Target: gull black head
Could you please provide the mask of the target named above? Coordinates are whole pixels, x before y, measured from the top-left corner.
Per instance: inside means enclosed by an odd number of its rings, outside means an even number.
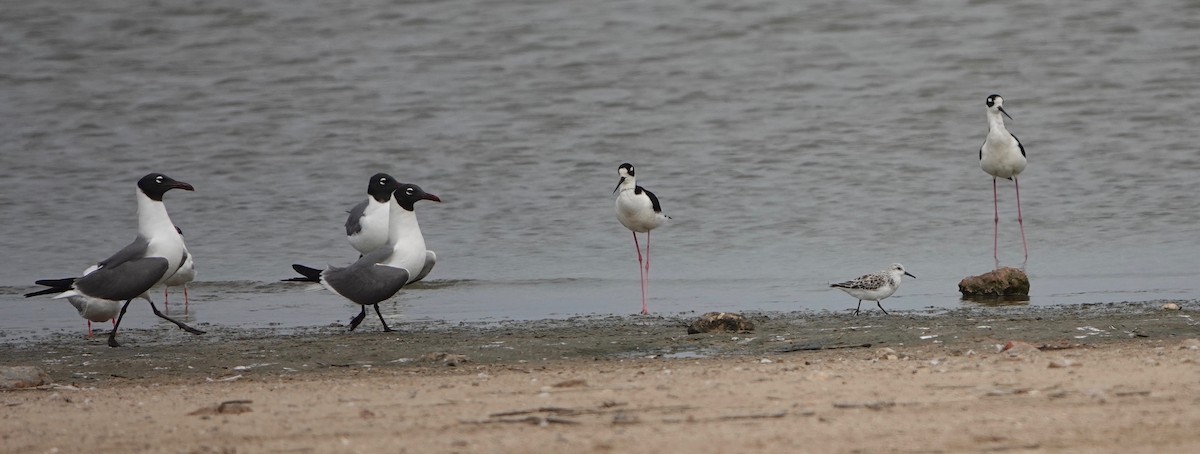
[[[1000,95],[996,94],[992,94],[987,97],[986,104],[989,110],[994,109],[998,111],[1012,120],[1012,118],[1003,108],[1003,99]]]
[[[172,189],[182,189],[190,191],[195,189],[189,184],[175,180],[163,174],[157,173],[152,173],[145,176],[138,181],[139,190],[152,200],[157,201],[162,201],[163,194]]]
[[[400,183],[394,192],[397,204],[406,210],[413,211],[415,202],[422,200],[429,200],[441,203],[440,198],[433,194],[427,193],[418,186],[414,184],[406,184]]]
[[[635,170],[632,164],[628,163],[624,163],[619,166],[618,171],[620,178],[617,186],[613,191],[615,194],[627,177],[635,177]]]
[[[390,200],[392,194],[396,189],[400,183],[391,176],[385,173],[377,173],[369,179],[368,194],[377,201],[382,203]]]

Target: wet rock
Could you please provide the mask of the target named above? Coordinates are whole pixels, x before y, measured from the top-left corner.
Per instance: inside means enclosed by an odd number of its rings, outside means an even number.
[[[39,386],[46,384],[48,379],[46,373],[39,368],[32,366],[4,366],[0,368],[0,390],[27,388]]]
[[[1028,277],[1021,269],[1006,267],[976,276],[970,276],[961,280],[959,284],[959,291],[965,296],[1028,296],[1030,285]]]
[[[753,323],[740,314],[719,312],[710,312],[702,316],[691,324],[688,329],[688,334],[693,334],[715,332],[749,332],[754,330]]]
[[[200,408],[188,414],[195,416],[209,416],[221,414],[239,414],[253,411],[250,406],[252,400],[231,400],[222,402],[219,404]]]
[[[1181,308],[1178,304],[1174,303],[1168,303],[1164,304],[1161,308],[1164,310],[1175,311],[1181,310]]]

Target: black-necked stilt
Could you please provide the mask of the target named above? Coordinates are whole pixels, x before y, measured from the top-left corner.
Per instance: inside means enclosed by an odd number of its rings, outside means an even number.
[[[110,257],[100,262],[81,277],[51,280],[41,280],[36,283],[52,288],[26,295],[31,296],[57,291],[61,291],[55,298],[83,297],[88,304],[96,303],[92,300],[124,301],[108,339],[108,346],[119,347],[115,337],[121,321],[130,301],[139,297],[146,299],[156,315],[193,334],[205,333],[172,319],[160,312],[147,294],[150,289],[163,282],[177,271],[183,264],[186,254],[182,239],[170,219],[162,199],[163,195],[171,189],[193,190],[192,186],[158,173],[153,173],[139,179],[137,195],[138,233],[133,242]]]
[[[187,313],[189,303],[188,284],[194,280],[196,276],[196,272],[193,257],[187,249],[185,244],[184,249],[185,258],[181,267],[164,282],[164,310],[169,310],[169,288],[182,286],[185,299],[185,314]],[[181,229],[176,226],[176,230],[182,238],[183,235]]]
[[[659,200],[653,193],[636,184],[634,166],[629,163],[622,163],[618,169],[620,180],[614,191],[617,195],[615,204],[617,217],[621,224],[632,231],[638,257],[642,291],[642,314],[649,314],[646,299],[647,288],[649,281],[650,259],[650,231],[657,227],[670,218],[663,214]],[[644,265],[640,246],[637,237],[638,232],[645,232],[647,245]]]
[[[999,217],[998,213],[997,178],[1006,178],[1014,181],[1018,213],[1017,219],[1020,227],[1024,252],[1024,260],[1028,261],[1028,251],[1023,226],[1023,218],[1021,212],[1019,185],[1017,177],[1025,168],[1027,163],[1025,149],[1018,139],[1006,129],[1002,115],[1011,117],[1003,108],[1003,98],[997,94],[991,94],[986,100],[989,130],[979,154],[980,168],[993,177],[994,213],[994,259],[999,267],[998,250],[998,229]]]
[[[884,314],[889,314],[882,308],[881,300],[889,297],[894,294],[900,285],[902,276],[906,275],[915,278],[912,274],[908,273],[902,265],[897,263],[882,271],[861,276],[848,281],[833,284],[829,286],[842,290],[859,300],[855,315],[859,315],[862,300],[875,301]]]
[[[378,304],[394,295],[408,283],[414,281],[428,272],[432,265],[425,257],[424,241],[415,218],[414,203],[420,200],[442,201],[437,196],[425,192],[414,184],[400,184],[392,196],[389,209],[389,239],[386,245],[369,252],[351,265],[344,267],[330,267],[323,271],[294,266],[297,271],[318,282],[332,292],[362,306],[361,312],[350,321],[349,328],[352,332],[366,317],[366,306],[373,306],[386,331],[392,331],[382,316]]]

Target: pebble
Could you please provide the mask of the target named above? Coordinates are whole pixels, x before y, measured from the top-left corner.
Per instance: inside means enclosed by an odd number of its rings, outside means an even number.
[[[39,368],[32,366],[0,366],[0,389],[14,389],[27,388],[39,386],[46,384],[48,379],[46,373]]]

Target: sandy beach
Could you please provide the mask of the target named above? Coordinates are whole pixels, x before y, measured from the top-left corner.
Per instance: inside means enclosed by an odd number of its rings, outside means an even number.
[[[34,343],[7,346],[0,365],[35,365],[46,371],[52,384],[0,393],[0,429],[7,452],[40,452],[662,452],[1194,452],[1200,448],[1196,396],[1200,396],[1200,331],[1185,301],[1183,311],[1162,311],[1162,301],[1049,308],[978,308],[910,314],[747,314],[757,327],[749,333],[685,334],[690,314],[651,317],[621,316],[471,325],[400,326],[400,332],[381,333],[376,325],[348,334],[340,325],[288,332],[225,330],[214,326],[202,337],[167,329],[122,332],[123,348],[64,334]]]

